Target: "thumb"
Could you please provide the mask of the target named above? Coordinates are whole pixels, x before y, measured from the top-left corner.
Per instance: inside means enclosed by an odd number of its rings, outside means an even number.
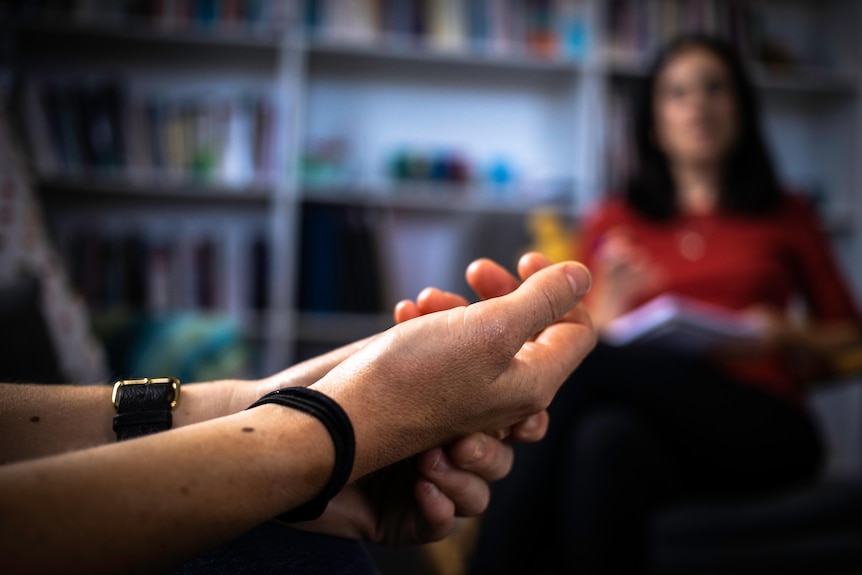
[[[481,312],[500,319],[503,336],[514,346],[518,348],[528,339],[546,327],[560,319],[580,302],[591,286],[591,275],[586,267],[576,262],[563,262],[538,271],[525,280],[523,284],[510,294],[475,304],[476,307],[484,307]]]

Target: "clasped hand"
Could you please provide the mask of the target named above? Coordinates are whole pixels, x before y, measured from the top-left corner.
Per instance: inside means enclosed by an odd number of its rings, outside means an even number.
[[[387,544],[415,544],[437,540],[449,533],[456,517],[482,514],[490,499],[489,483],[507,475],[514,461],[510,441],[537,441],[544,436],[549,422],[545,408],[560,385],[596,343],[589,317],[577,303],[590,286],[590,276],[584,267],[572,263],[555,266],[535,252],[520,259],[518,270],[525,287],[502,267],[488,260],[477,260],[467,270],[467,282],[484,303],[470,306],[464,297],[428,287],[415,301],[403,300],[395,308],[396,327],[376,337],[330,372],[314,387],[324,389],[345,405],[355,423],[358,447],[373,443],[363,438],[378,432],[392,434],[393,420],[401,422],[391,441],[376,441],[370,462],[358,453],[357,469],[387,466],[349,485],[332,501],[321,519],[296,525],[304,529]],[[362,387],[362,379],[371,383],[361,398],[366,406],[393,405],[391,393],[403,387],[409,400],[399,411],[360,416],[349,411],[355,394],[339,394],[344,388],[326,386],[328,377],[338,382],[345,371],[351,372],[351,391]],[[414,457],[416,444],[428,448]],[[428,393],[415,393],[418,385]],[[444,424],[426,425],[432,419]],[[377,393],[380,401],[370,400]]]

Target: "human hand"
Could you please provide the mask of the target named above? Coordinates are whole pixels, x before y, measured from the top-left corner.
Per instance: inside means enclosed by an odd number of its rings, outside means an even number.
[[[511,447],[500,440],[506,437],[513,441],[539,441],[546,433],[548,422],[547,412],[542,410],[506,430],[471,434],[443,447],[438,447],[374,473],[347,487],[333,499],[321,519],[293,525],[301,529],[392,545],[420,544],[438,540],[450,532],[456,516],[469,517],[482,513],[488,505],[490,491],[489,483],[507,475],[511,467],[513,455]],[[477,294],[486,299],[510,293],[521,283],[500,266],[483,258],[471,264],[467,271],[468,282]],[[427,314],[467,305],[468,301],[461,296],[429,287],[419,294],[416,301],[404,300],[395,307],[395,320],[399,323]],[[518,268],[522,279],[552,263],[535,252],[523,257]]]
[[[752,306],[741,311],[729,312],[735,320],[752,328],[752,337],[739,341],[733,340],[719,343],[710,350],[711,357],[726,361],[758,359],[776,352],[781,348],[786,326],[786,322],[781,313],[776,310],[761,306]]]
[[[563,381],[595,344],[595,334],[586,312],[577,305],[590,285],[589,273],[581,265],[569,262],[544,268],[532,275],[512,293],[470,305],[433,313],[396,326],[373,339],[366,346],[333,369],[314,387],[336,399],[349,414],[356,433],[357,449],[354,477],[358,477],[430,448],[483,429],[505,429],[546,407]]]
[[[481,299],[488,299],[508,294],[517,289],[521,282],[500,265],[489,259],[483,258],[472,262],[466,271],[466,280],[473,290]],[[403,300],[396,305],[394,313],[395,322],[400,323],[427,314],[470,304],[463,296],[429,287],[422,291],[415,301]],[[504,439],[510,436],[513,441],[526,442],[540,441],[548,427],[548,414],[543,410],[517,423],[509,429],[490,430],[486,432],[499,439]],[[518,275],[523,280],[554,263],[539,252],[529,252],[520,258],[518,264]]]
[[[508,475],[514,457],[510,446],[485,434],[476,433],[457,440],[445,448],[435,448],[371,474],[346,487],[329,504],[324,514],[318,520],[292,524],[295,528],[389,545],[406,545],[423,544],[441,539],[451,531],[456,516],[474,516],[484,512],[490,496],[488,483]]]
[[[783,311],[769,306],[755,305],[740,311],[739,315],[742,320],[757,328],[758,337],[750,341],[725,343],[718,346],[713,350],[712,356],[722,361],[737,362],[756,361],[766,357],[779,357],[801,381],[812,379],[824,370],[824,358],[815,345],[811,345],[809,336],[805,327],[794,321]]]
[[[590,296],[589,306],[593,318],[599,328],[629,309],[639,300],[651,293],[656,293],[662,290],[662,272],[646,252],[635,244],[625,229],[616,228],[605,234],[596,253],[592,271],[597,288]]]

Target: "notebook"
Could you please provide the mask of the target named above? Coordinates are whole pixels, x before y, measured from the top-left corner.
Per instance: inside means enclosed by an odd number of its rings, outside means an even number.
[[[608,343],[615,346],[645,345],[684,354],[703,354],[720,344],[753,342],[762,336],[765,326],[756,318],[695,300],[675,295],[661,295],[610,322],[603,333],[603,339]]]

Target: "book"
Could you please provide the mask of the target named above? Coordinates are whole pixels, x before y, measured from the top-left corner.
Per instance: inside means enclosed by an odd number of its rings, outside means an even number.
[[[429,0],[425,2],[426,20],[428,24],[428,33],[426,39],[428,46],[436,50],[464,51],[466,47],[466,35],[464,6],[458,0]]]
[[[354,206],[347,207],[309,202],[303,206],[302,216],[299,285],[297,306],[301,311],[363,313],[378,314],[385,311],[383,270],[375,218],[367,209]]]
[[[755,318],[730,310],[676,295],[661,295],[609,322],[603,334],[605,342],[615,346],[649,346],[659,349],[689,355],[704,354],[720,344],[753,342],[763,335],[764,325]]]
[[[504,57],[512,55],[551,59],[575,59],[585,57],[586,47],[584,39],[584,9],[587,0],[307,0],[302,14],[306,28],[312,36],[343,43],[408,45],[457,54],[478,54]]]
[[[121,26],[181,31],[188,30],[216,31],[226,29],[251,35],[263,32],[277,33],[291,27],[301,4],[296,0],[127,0],[121,1],[89,0],[59,0],[30,2],[18,1],[0,3],[0,13],[8,18],[30,23],[71,22],[78,26],[112,27]]]
[[[160,93],[131,93],[121,79],[96,74],[83,80],[67,77],[28,80],[21,106],[31,155],[42,176],[106,175],[127,177],[142,185],[169,182],[186,182],[194,184],[218,184],[241,191],[253,185],[268,186],[276,179],[276,123],[281,110],[270,94],[252,91],[221,95]]]

